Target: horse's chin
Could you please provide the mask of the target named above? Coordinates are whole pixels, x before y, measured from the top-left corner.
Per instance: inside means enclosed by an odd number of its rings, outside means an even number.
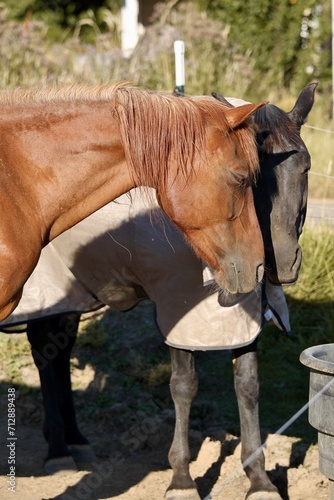
[[[262,281],[263,273],[261,269],[252,281],[252,279],[240,279],[240,275],[238,280],[228,279],[229,277],[217,271],[214,275],[216,283],[218,284],[221,290],[226,297],[230,296],[233,297],[239,294],[244,294],[249,293],[259,288]]]
[[[292,285],[296,283],[298,279],[299,273],[299,271],[290,276],[279,275],[278,273],[271,271],[266,270],[266,276],[269,281],[274,285],[277,286]]]
[[[285,252],[285,255],[279,254],[277,256],[273,250],[266,250],[265,256],[266,264],[266,276],[273,285],[293,285],[298,279],[302,261],[302,253],[299,245],[298,245],[290,250]],[[277,265],[278,262],[281,265]]]

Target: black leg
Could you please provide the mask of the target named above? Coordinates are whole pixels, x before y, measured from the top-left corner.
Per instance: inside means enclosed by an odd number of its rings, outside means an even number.
[[[173,471],[173,476],[172,481],[166,493],[166,499],[171,500],[182,498],[189,500],[200,500],[196,486],[190,475],[189,470],[190,453],[188,436],[189,426],[189,416],[191,404],[197,392],[198,384],[193,354],[189,351],[170,348],[172,368],[170,384],[171,393],[174,402],[176,417],[175,428],[173,441],[169,453],[169,461]]]
[[[45,415],[43,432],[48,445],[48,453],[46,459],[46,468],[49,472],[53,472],[57,469],[68,468],[76,468],[70,453],[79,461],[81,456],[77,452],[76,445],[87,447],[86,451],[92,460],[95,458],[89,446],[88,440],[80,433],[76,420],[70,376],[70,358],[72,349],[75,342],[80,316],[76,314],[55,317],[28,324],[27,334],[35,364],[39,371]],[[54,462],[50,465],[52,460],[65,458],[69,456],[71,460],[60,460],[54,468]],[[90,461],[82,457],[82,461]]]
[[[71,353],[75,343],[80,317],[81,316],[72,314],[73,315],[67,315],[57,318],[57,322],[53,325],[57,330],[56,336],[58,341],[59,349],[57,357],[53,361],[53,369],[56,382],[57,392],[57,396],[60,414],[64,424],[65,441],[67,445],[78,444],[88,444],[88,440],[83,436],[79,430],[77,423],[71,383],[70,364]]]
[[[242,448],[242,453],[241,457],[243,463],[255,454],[254,458],[245,467],[245,471],[251,483],[246,499],[266,498],[276,500],[281,499],[276,488],[271,482],[265,470],[265,459],[262,450],[257,453],[261,446],[261,442],[259,418],[258,404],[259,398],[259,380],[258,375],[257,340],[250,345],[233,351],[234,381],[239,410]],[[260,492],[267,492],[267,496],[265,495],[259,496]]]

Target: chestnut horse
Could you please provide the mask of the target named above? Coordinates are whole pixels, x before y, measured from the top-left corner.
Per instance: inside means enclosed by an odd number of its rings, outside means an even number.
[[[258,146],[260,158],[260,172],[254,189],[256,205],[265,243],[267,277],[274,283],[291,283],[297,279],[300,265],[301,253],[298,241],[305,218],[307,194],[307,173],[310,167],[310,157],[306,147],[300,136],[300,129],[313,106],[316,84],[310,84],[300,94],[292,110],[288,114],[274,105],[266,105],[255,113],[254,119],[258,133]],[[106,238],[97,241],[90,251],[91,267],[96,273],[102,265],[101,272],[108,275],[112,267],[119,269],[119,257],[110,257],[109,267],[99,261],[100,255],[111,236],[130,247],[131,252],[136,258],[129,264],[129,256],[124,248],[126,266],[132,266],[118,281],[126,280],[125,285],[133,291],[128,307],[140,299],[139,287],[143,294],[152,298],[156,302],[158,323],[168,340],[168,317],[178,330],[182,323],[178,314],[180,300],[178,295],[180,287],[189,303],[199,290],[202,277],[201,264],[183,242],[177,230],[166,222],[164,235],[161,224],[150,230],[155,239],[146,238],[149,251],[145,259],[138,254],[138,241],[133,242],[133,227],[137,227],[140,235],[151,226],[150,215],[133,218],[125,217],[121,222],[124,229],[125,240],[121,240],[118,228]],[[44,434],[48,442],[47,471],[75,467],[73,458],[82,461],[93,459],[94,455],[85,437],[80,433],[76,421],[70,381],[70,355],[74,342],[80,316],[76,314],[48,318],[28,323],[28,338],[31,344],[33,357],[40,374],[45,410]],[[176,412],[175,433],[169,456],[173,472],[173,478],[167,492],[167,499],[178,499],[199,500],[196,485],[190,476],[189,469],[188,421],[191,403],[197,391],[197,378],[195,370],[194,353],[190,350],[170,347],[172,365],[171,390]],[[239,406],[243,463],[261,447],[258,411],[259,384],[257,370],[256,338],[261,328],[260,324],[253,340],[242,347],[232,346],[235,387]],[[266,474],[263,452],[244,467],[251,484],[247,498],[254,500],[262,498],[277,500],[281,498]],[[65,256],[69,252],[68,241],[78,239],[80,224],[54,242]],[[206,317],[202,335],[204,344],[213,327],[213,323],[221,305],[217,302],[216,307],[212,308],[210,316]],[[86,289],[90,272],[82,263],[77,270],[79,279]],[[45,348],[53,342],[58,355],[52,359],[47,359]],[[196,306],[186,314],[195,314],[193,324],[197,322],[202,313],[197,301]],[[61,350],[57,344],[65,333],[67,339]],[[96,226],[99,218],[92,218],[92,227]],[[76,258],[83,254],[88,250],[82,247]],[[115,209],[114,204],[110,204],[110,215]],[[99,297],[102,301],[102,291],[95,290]],[[156,275],[148,276],[150,267]],[[257,294],[252,299],[257,307]],[[280,225],[276,227],[275,220],[281,220]],[[88,219],[81,224],[85,229]],[[122,248],[115,243],[120,253]],[[128,198],[126,204],[132,205]],[[211,289],[211,294],[218,294]],[[284,235],[288,238],[285,244]],[[134,291],[133,282],[137,285]]]
[[[140,90],[120,84],[115,86],[77,87],[42,90],[22,90],[6,91],[0,95],[0,183],[1,189],[0,320],[9,315],[19,302],[24,284],[36,265],[42,248],[54,238],[112,200],[136,186],[142,185],[155,188],[160,206],[170,219],[179,227],[197,253],[215,270],[217,283],[223,288],[233,292],[246,292],[255,288],[263,276],[263,243],[253,203],[251,181],[259,166],[253,127],[248,119],[263,103],[230,110],[212,98],[181,99],[172,95]]]

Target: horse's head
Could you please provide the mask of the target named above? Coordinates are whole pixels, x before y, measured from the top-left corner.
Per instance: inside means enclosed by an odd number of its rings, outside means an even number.
[[[252,184],[254,176],[258,169],[258,157],[252,121],[247,119],[265,103],[255,105],[251,104],[234,109],[230,109],[211,98],[198,98],[197,102],[206,116],[205,137],[205,151],[197,151],[192,160],[191,169],[186,176],[172,174],[165,183],[164,189],[157,189],[158,200],[165,213],[180,228],[195,251],[202,258],[215,270],[216,281],[223,289],[233,293],[252,291],[262,279],[264,258],[263,243],[253,201]]]
[[[308,172],[311,166],[311,161],[309,153],[300,135],[300,130],[308,115],[314,103],[314,94],[317,84],[313,83],[305,87],[299,96],[292,110],[287,113],[272,105],[268,105],[256,112],[254,118],[260,136],[265,131],[269,131],[269,136],[259,141],[260,173],[254,189],[254,201],[263,236],[265,250],[266,272],[269,279],[276,284],[289,284],[297,280],[302,258],[302,253],[298,241],[301,234],[306,214],[308,186]]]
[[[288,284],[297,281],[302,255],[298,241],[305,220],[307,199],[308,181],[308,171],[311,165],[308,151],[300,135],[300,130],[314,104],[314,93],[318,83],[312,83],[305,87],[299,96],[292,110],[288,113],[273,105],[269,104],[258,110],[254,115],[254,119],[257,131],[257,139],[260,163],[260,174],[253,188],[255,206],[263,236],[265,251],[266,274],[271,281],[276,284]],[[219,94],[213,93],[214,97],[226,105],[232,106],[238,106],[246,102],[242,100],[232,98],[227,100]]]

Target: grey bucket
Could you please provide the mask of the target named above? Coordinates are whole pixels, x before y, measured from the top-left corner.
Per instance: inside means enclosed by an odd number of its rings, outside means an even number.
[[[310,369],[309,408],[308,418],[310,423],[318,432],[319,468],[322,473],[329,478],[329,499],[334,500],[334,382],[334,344],[325,344],[311,347],[303,351],[300,356],[300,362]]]

